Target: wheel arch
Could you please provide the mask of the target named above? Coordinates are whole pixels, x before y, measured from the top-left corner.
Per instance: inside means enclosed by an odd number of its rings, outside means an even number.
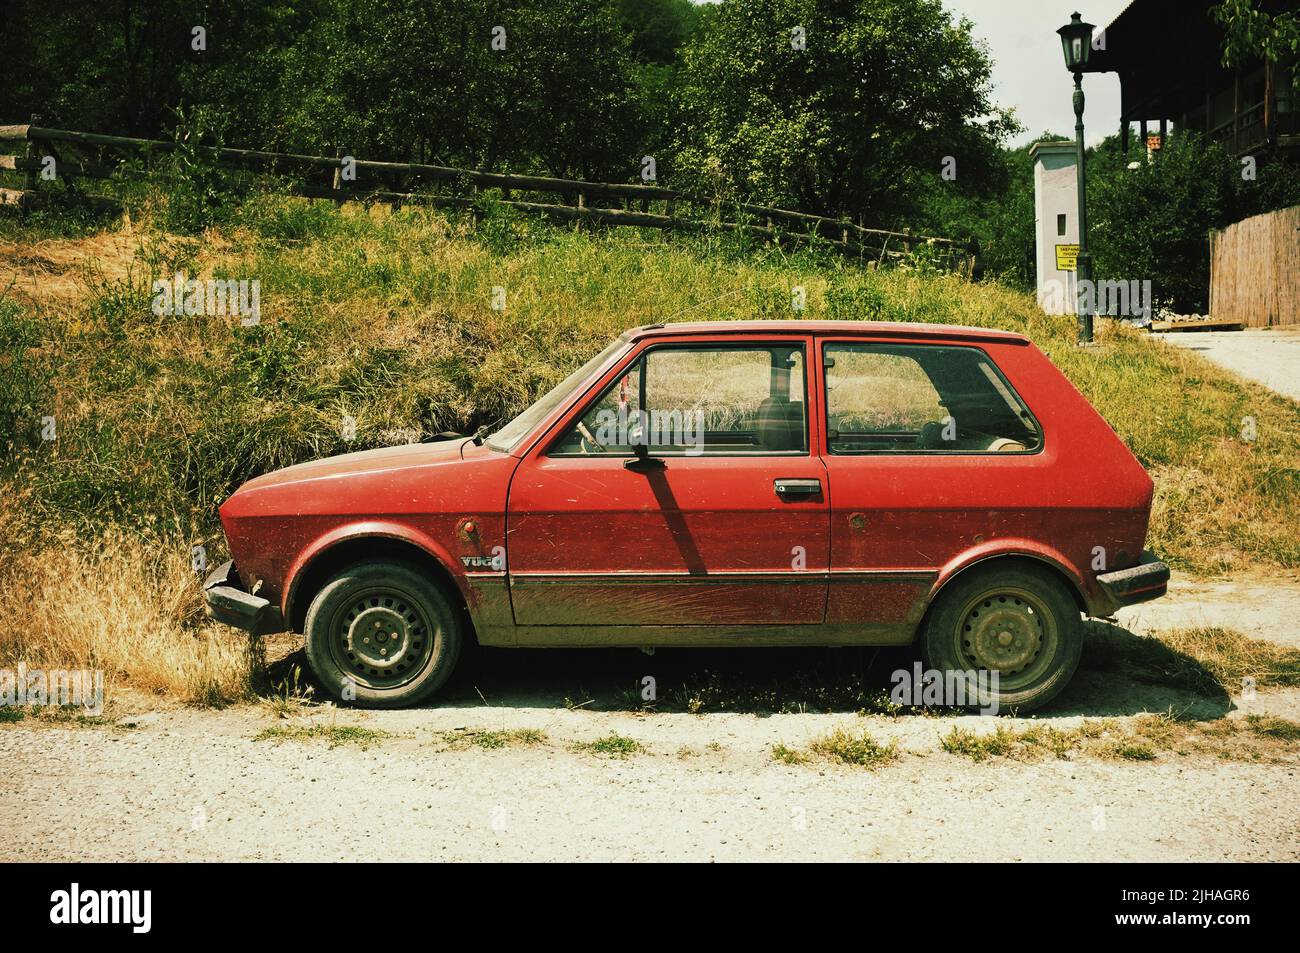
[[[988,554],[972,560],[941,576],[929,597],[925,615],[927,616],[945,591],[957,580],[963,578],[972,571],[985,569],[995,566],[1025,566],[1046,571],[1064,584],[1081,613],[1089,613],[1087,602],[1079,581],[1064,564],[1043,554],[1023,552],[1002,552]]]
[[[285,598],[284,617],[291,630],[300,633],[304,630],[306,615],[312,601],[331,577],[347,566],[370,561],[394,559],[412,564],[438,583],[455,599],[469,633],[475,632],[464,593],[448,565],[430,550],[405,537],[375,532],[368,532],[343,537],[320,547],[308,556],[293,577]]]

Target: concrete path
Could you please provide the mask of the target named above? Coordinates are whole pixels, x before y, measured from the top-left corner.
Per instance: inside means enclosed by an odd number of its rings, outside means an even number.
[[[1200,353],[1213,362],[1300,402],[1300,325],[1282,328],[1199,332],[1193,331],[1160,333],[1154,336],[1172,345]]]

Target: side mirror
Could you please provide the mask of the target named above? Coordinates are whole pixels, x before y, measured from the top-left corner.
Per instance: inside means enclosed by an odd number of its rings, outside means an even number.
[[[636,440],[631,445],[635,457],[624,461],[624,468],[637,472],[645,472],[653,470],[661,470],[666,468],[666,464],[662,459],[650,456],[645,441]]]

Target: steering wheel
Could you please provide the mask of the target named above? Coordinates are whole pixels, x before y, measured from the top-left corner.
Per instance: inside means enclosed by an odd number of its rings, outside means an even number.
[[[608,448],[597,440],[590,431],[583,421],[578,421],[577,428],[580,434],[580,445],[584,453],[593,454],[602,454],[608,452]]]

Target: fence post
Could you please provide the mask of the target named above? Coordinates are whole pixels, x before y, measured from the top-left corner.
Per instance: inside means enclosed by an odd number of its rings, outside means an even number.
[[[342,166],[341,162],[335,165],[332,178],[332,189],[336,191],[340,191],[342,187],[342,180],[341,178]],[[343,155],[343,151],[341,147],[335,147],[335,158],[341,160]],[[337,207],[341,207],[342,199],[336,197],[333,201]]]
[[[29,121],[29,127],[26,138],[24,157],[26,166],[24,174],[23,187],[25,192],[30,192],[36,190],[38,179],[33,164],[37,157],[37,150],[36,145],[31,136],[31,127],[40,125],[41,117],[37,114],[32,114]]]

